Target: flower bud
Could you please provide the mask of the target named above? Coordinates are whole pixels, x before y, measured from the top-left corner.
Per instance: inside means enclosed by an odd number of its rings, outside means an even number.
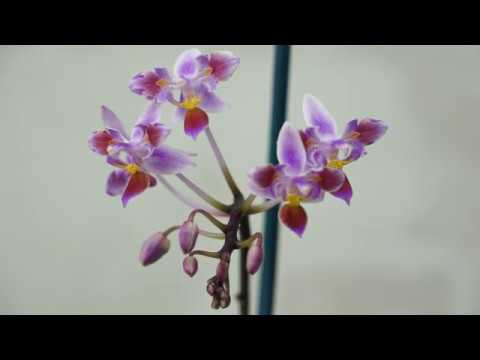
[[[217,286],[215,282],[213,281],[209,281],[207,284],[207,292],[210,296],[214,296],[215,292],[217,288]]]
[[[185,273],[191,277],[193,277],[196,273],[198,269],[198,263],[197,259],[193,256],[187,256],[183,261],[183,269]]]
[[[168,238],[162,233],[158,232],[149,237],[143,244],[141,250],[139,258],[140,261],[143,266],[147,266],[152,264],[158,260],[169,251],[170,246],[170,242]]]
[[[223,290],[220,294],[220,307],[223,308],[227,308],[230,304],[231,300],[230,295],[226,292],[228,291]]]
[[[184,254],[186,254],[192,251],[195,245],[199,232],[199,228],[194,222],[189,220],[183,223],[179,230],[179,240],[180,246]]]
[[[214,296],[212,300],[212,301],[211,305],[212,309],[219,309],[220,305],[220,299],[218,297]]]
[[[263,259],[263,242],[262,235],[258,232],[257,238],[253,243],[249,249],[247,255],[247,261],[246,266],[248,271],[250,275],[254,275],[259,269]]]

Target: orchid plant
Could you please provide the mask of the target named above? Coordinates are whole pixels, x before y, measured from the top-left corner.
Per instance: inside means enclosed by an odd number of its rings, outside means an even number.
[[[225,109],[225,102],[214,93],[218,86],[232,77],[241,60],[228,50],[204,54],[194,48],[182,53],[176,60],[172,73],[166,68],[157,68],[139,73],[130,80],[129,88],[133,93],[144,97],[148,102],[147,110],[139,117],[129,135],[115,113],[103,105],[101,109],[104,129],[92,132],[88,142],[91,150],[105,158],[107,164],[113,167],[106,184],[106,193],[111,196],[120,196],[124,208],[135,197],[160,184],[191,209],[187,217],[178,224],[156,233],[147,238],[141,247],[139,259],[143,266],[152,265],[170,251],[170,235],[178,231],[179,246],[184,255],[183,270],[190,277],[196,276],[199,256],[217,259],[216,273],[207,281],[206,290],[212,298],[211,306],[215,309],[228,307],[231,303],[229,269],[232,254],[238,249],[242,254],[242,271],[254,275],[260,268],[263,257],[263,238],[260,232],[250,233],[249,216],[260,214],[280,204],[279,219],[284,225],[300,238],[304,235],[308,220],[303,204],[322,202],[327,192],[349,205],[354,191],[343,168],[367,154],[366,147],[374,143],[385,134],[387,127],[383,121],[370,118],[351,120],[342,135],[338,135],[336,122],[321,102],[311,95],[304,95],[303,112],[306,128],[297,131],[289,121],[282,126],[277,142],[278,164],[269,164],[255,167],[248,172],[248,184],[251,194],[246,198],[237,185],[219,148],[209,124],[211,114]],[[206,136],[232,194],[233,202],[226,204],[209,195],[185,175],[185,171],[195,165],[194,158],[195,154],[167,146],[166,141],[172,129],[161,122],[160,109],[167,105],[175,106],[174,123],[183,122],[184,133],[194,140],[202,134]],[[196,203],[177,190],[166,176],[175,176],[204,201]],[[199,236],[223,241],[221,248],[214,252],[197,249],[197,240]],[[205,217],[218,231],[214,232],[201,229],[195,221],[198,215]],[[248,295],[241,288],[239,301],[248,303]],[[256,196],[264,199],[255,205]]]

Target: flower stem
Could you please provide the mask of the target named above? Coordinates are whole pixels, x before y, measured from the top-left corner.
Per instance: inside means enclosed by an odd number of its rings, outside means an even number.
[[[205,133],[210,144],[224,176],[226,181],[232,192],[235,197],[241,194],[241,193],[229,170],[227,165],[211,131],[210,127],[206,126]]]
[[[228,226],[224,224],[211,215],[210,213],[204,210],[200,209],[195,209],[197,210],[192,211],[189,216],[189,220],[193,221],[194,218],[197,213],[201,214],[206,217],[209,221],[223,232],[225,232],[227,227]]]
[[[220,258],[220,255],[216,252],[211,252],[199,250],[195,250],[197,251],[194,251],[189,254],[190,256],[199,255],[212,258],[216,258],[216,259]]]
[[[225,234],[216,233],[203,230],[199,230],[199,234],[205,237],[207,237],[213,239],[225,240]]]
[[[261,213],[267,211],[281,203],[281,200],[270,200],[262,203],[258,205],[251,206],[247,214],[250,215]]]
[[[178,191],[160,174],[156,174],[157,180],[161,183],[180,201],[189,207],[195,209],[201,209],[207,211],[213,215],[218,216],[224,216],[222,217],[229,216],[227,212],[217,209],[213,208],[205,207],[185,197]]]
[[[180,174],[176,174],[177,178],[180,180],[188,187],[200,197],[212,206],[217,209],[222,211],[228,214],[229,206],[217,200],[211,196],[209,195],[201,189],[194,183],[184,175],[179,173]]]

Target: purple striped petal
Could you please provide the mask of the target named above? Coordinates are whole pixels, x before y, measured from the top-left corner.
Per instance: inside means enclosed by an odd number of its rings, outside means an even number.
[[[150,100],[154,100],[159,103],[164,102],[170,93],[171,93],[170,88],[171,77],[166,69],[157,68],[155,71],[149,71],[137,74],[133,77],[129,83],[129,89],[136,94],[141,95]]]
[[[350,205],[351,200],[353,193],[353,191],[349,181],[347,177],[345,175],[345,180],[341,188],[337,191],[330,193],[334,196],[343,200],[349,205]]]
[[[266,166],[259,166],[250,170],[248,174],[248,185],[251,191],[257,195],[265,198],[274,200],[279,199],[283,199],[285,196],[289,181],[279,170],[278,166],[268,165]]]
[[[220,81],[225,81],[229,79],[235,71],[239,65],[240,61],[239,57],[236,57],[232,52],[228,51],[219,51],[211,54],[210,59],[209,65],[212,69],[212,76]]]
[[[326,191],[330,192],[334,192],[340,190],[340,189],[346,180],[346,177],[343,171],[338,169],[332,169],[326,168],[318,173],[320,186]]]
[[[100,130],[92,133],[88,141],[89,146],[91,150],[101,155],[108,155],[108,147],[114,142],[114,138],[109,130]]]
[[[128,139],[128,136],[122,123],[116,115],[115,113],[105,106],[101,106],[101,113],[104,124],[106,128],[113,129],[119,131],[121,135],[127,139]]]
[[[150,180],[151,176],[143,172],[139,171],[131,175],[131,176],[127,186],[122,196],[122,203],[125,208],[129,201],[133,198],[139,195],[145,191],[150,185]]]
[[[202,131],[208,126],[209,122],[208,116],[201,108],[195,108],[187,111],[185,115],[184,127],[184,131],[186,135],[190,136],[194,141]]]
[[[111,196],[117,196],[123,193],[127,185],[130,178],[130,174],[124,170],[113,170],[110,174],[107,180],[106,193]]]
[[[360,121],[356,131],[360,134],[358,138],[359,141],[366,145],[371,145],[382,137],[387,131],[388,127],[383,121],[369,118]]]
[[[184,51],[182,54],[180,54],[175,63],[174,68],[174,72],[176,77],[187,80],[194,79],[198,74],[200,69],[200,65],[196,59],[202,54],[198,49],[192,49]]]
[[[279,213],[279,217],[282,223],[285,225],[296,234],[301,238],[306,228],[308,218],[307,214],[302,206],[298,205],[294,205],[287,203],[281,207]]]
[[[291,175],[298,175],[303,172],[306,164],[306,152],[301,138],[299,132],[295,129],[287,122],[282,127],[278,138],[277,147],[277,156],[280,163],[286,165],[286,171]]]
[[[316,127],[319,131],[322,136],[329,137],[336,137],[336,121],[330,114],[323,104],[311,95],[308,94],[304,96],[303,104],[303,108],[304,118],[307,124],[307,125]]]
[[[153,173],[166,174],[170,174],[179,173],[186,168],[190,166],[195,166],[191,159],[191,155],[185,152],[178,150],[172,148],[166,145],[162,145],[154,150],[152,154],[149,158],[145,159],[143,163],[146,169]]]

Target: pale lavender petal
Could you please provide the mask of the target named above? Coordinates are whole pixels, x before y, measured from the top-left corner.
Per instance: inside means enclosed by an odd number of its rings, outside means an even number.
[[[198,94],[201,98],[201,102],[199,106],[203,109],[209,112],[220,112],[226,109],[226,103],[211,91],[203,84],[198,90]]]
[[[102,117],[103,121],[106,128],[113,129],[119,131],[123,137],[128,138],[127,132],[126,132],[122,123],[116,115],[115,113],[105,106],[101,106]]]
[[[117,156],[108,155],[106,160],[108,164],[109,164],[116,167],[122,167],[128,164],[125,161]]]
[[[195,165],[191,159],[191,155],[187,153],[180,150],[174,149],[166,145],[162,145],[155,149],[150,157],[144,160],[144,164],[146,169],[153,173],[166,174],[170,174],[179,173],[186,168]]]
[[[163,80],[171,81],[171,77],[167,68],[155,68],[154,70],[158,78],[158,79]]]
[[[174,66],[174,70],[175,76],[179,78],[188,80],[193,79],[197,76],[200,68],[200,64],[196,60],[202,53],[197,49],[191,49],[185,51],[178,57]]]
[[[113,170],[110,174],[107,180],[106,193],[111,196],[117,196],[123,193],[127,185],[131,175],[127,171],[123,170]]]
[[[317,127],[320,133],[325,136],[336,137],[336,121],[330,114],[323,104],[311,95],[308,94],[304,96],[303,104],[303,108],[304,118],[307,124],[307,125]]]
[[[159,120],[160,114],[160,105],[158,102],[152,101],[143,115],[137,120],[136,124],[149,124],[160,121]]]
[[[297,193],[302,197],[304,202],[319,202],[323,200],[325,195],[324,188],[323,190],[319,181],[319,177],[313,171],[305,176],[297,177],[293,179],[293,183],[295,187]]]
[[[306,163],[306,152],[301,138],[299,132],[295,129],[287,122],[282,127],[278,138],[277,147],[277,156],[280,163],[286,165],[286,171],[291,175],[299,175],[304,171]]]
[[[343,135],[342,138],[347,139],[351,138],[353,134],[357,131],[358,127],[358,120],[356,119],[350,120],[347,124]]]

